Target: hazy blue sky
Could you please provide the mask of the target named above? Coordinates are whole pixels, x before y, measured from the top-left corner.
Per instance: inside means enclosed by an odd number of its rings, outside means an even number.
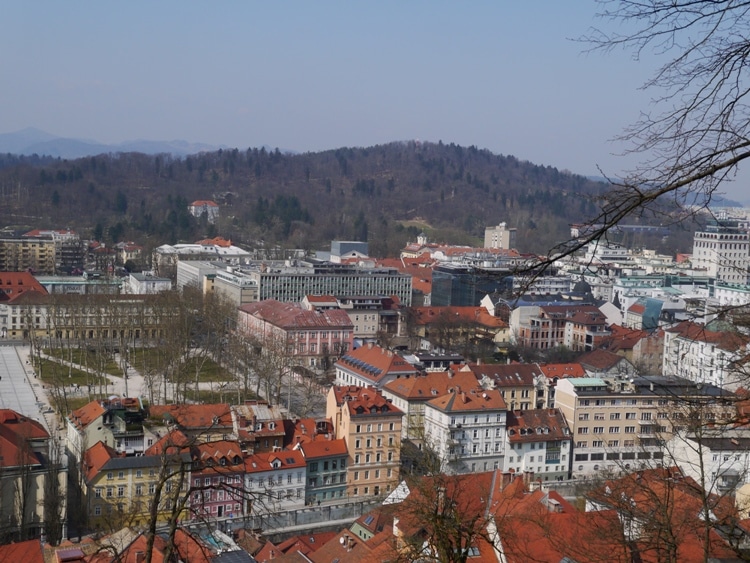
[[[596,5],[593,0],[440,2],[436,1],[176,2],[34,2],[2,0],[2,32],[0,36],[0,133],[33,126],[57,135],[113,142],[135,139],[168,140],[179,139],[240,147],[268,145],[302,152],[416,139],[473,145],[534,162],[586,174],[597,174],[597,165],[614,177],[627,167],[627,160],[613,156],[625,147],[608,142],[648,107],[649,95],[637,89],[655,67],[654,61],[634,62],[627,52],[584,54],[585,46],[570,40],[605,22],[595,19]]]

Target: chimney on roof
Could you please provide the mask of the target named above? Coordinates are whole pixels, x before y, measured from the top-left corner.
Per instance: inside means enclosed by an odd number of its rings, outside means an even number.
[[[367,345],[368,349],[372,349],[373,348],[373,344],[372,342],[368,342]]]

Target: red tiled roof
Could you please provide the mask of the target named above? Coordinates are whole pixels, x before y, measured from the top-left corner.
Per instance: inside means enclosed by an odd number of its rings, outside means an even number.
[[[372,344],[368,344],[349,352],[338,360],[335,364],[337,368],[349,371],[375,383],[383,379],[387,376],[414,375],[418,373],[418,369],[408,362],[404,358],[390,350]]]
[[[627,362],[627,361],[624,357],[604,349],[596,349],[584,354],[578,358],[578,362],[585,367],[597,370],[608,370],[612,368],[622,361]]]
[[[86,470],[86,477],[89,482],[98,474],[107,462],[116,457],[125,457],[119,454],[113,449],[100,441],[93,446],[87,449],[84,455],[84,463]]]
[[[353,324],[351,319],[345,311],[339,309],[319,310],[307,310],[295,303],[285,303],[274,300],[266,300],[258,302],[247,304],[240,307],[240,311],[245,314],[251,315],[272,325],[286,330],[303,329],[324,329],[353,330]]]
[[[530,409],[521,411],[517,410],[508,412],[506,423],[510,443],[524,443],[570,439],[570,431],[564,417],[558,409]]]
[[[400,377],[385,384],[383,389],[408,401],[427,401],[447,393],[452,389],[458,387],[468,389],[478,386],[478,381],[474,373],[470,371],[446,371],[444,372],[432,372],[422,375]]]
[[[537,364],[523,364],[519,363],[503,364],[471,364],[467,364],[460,369],[463,371],[471,370],[479,381],[484,375],[493,380],[498,387],[532,386],[535,384],[535,378],[543,373]]]
[[[196,244],[203,246],[216,246],[224,248],[229,248],[231,245],[231,240],[227,240],[222,237],[217,237],[210,239],[203,239],[196,242]]]
[[[49,295],[46,290],[34,277],[30,272],[0,272],[0,301],[10,301],[27,292],[33,291],[41,295]]]
[[[323,440],[301,443],[299,449],[307,459],[314,459],[335,456],[347,455],[348,451],[345,439],[337,439],[335,440]]]
[[[74,425],[80,430],[85,429],[90,424],[106,412],[106,410],[100,401],[91,401],[91,402],[71,412],[69,418]]]
[[[278,452],[264,453],[258,453],[246,456],[244,460],[245,470],[248,473],[266,472],[274,470],[272,465],[276,460],[280,465],[279,470],[296,467],[303,467],[307,464],[301,451],[295,450],[283,450]]]
[[[549,379],[557,378],[576,377],[586,377],[586,371],[580,363],[561,363],[559,364],[537,364],[542,373]]]
[[[166,450],[168,454],[178,453],[185,448],[189,447],[191,442],[187,436],[180,430],[171,430],[145,451],[144,455],[162,455]]]
[[[736,333],[711,331],[705,328],[705,326],[689,321],[684,321],[665,331],[670,333],[676,334],[685,339],[714,344],[724,350],[732,352],[736,351],[746,346],[750,340],[748,338]]]
[[[36,466],[41,464],[28,441],[48,439],[49,435],[40,423],[10,409],[1,409],[0,414],[0,469],[24,466]]]
[[[433,399],[428,402],[429,405],[445,413],[460,412],[491,411],[506,410],[507,406],[499,390],[496,389],[486,390],[479,387],[466,390],[461,390],[457,388],[454,392]]]
[[[0,545],[0,561],[19,563],[45,563],[41,542],[35,538],[31,540],[23,541],[4,545]]]
[[[149,410],[149,414],[151,418],[160,418],[171,417],[182,429],[222,428],[233,427],[231,411],[229,405],[224,403],[216,404],[191,404],[157,405],[151,406]]]
[[[414,323],[419,326],[424,326],[436,323],[464,323],[498,329],[508,327],[507,323],[500,318],[492,315],[483,307],[469,307],[460,306],[431,307],[414,307],[413,310],[415,314]]]
[[[189,205],[192,207],[219,207],[218,204],[211,200],[196,200]]]
[[[319,295],[309,294],[305,296],[308,302],[313,303],[326,303],[326,304],[330,303],[339,304],[335,296],[329,295]]]
[[[402,416],[403,412],[386,399],[377,389],[371,387],[345,386],[333,386],[333,390],[335,397],[337,406],[341,407],[348,408],[350,416],[395,416]]]

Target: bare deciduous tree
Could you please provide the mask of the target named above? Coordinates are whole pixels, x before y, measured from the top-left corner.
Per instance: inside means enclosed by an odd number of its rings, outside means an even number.
[[[621,48],[632,52],[637,60],[651,54],[667,61],[641,87],[654,93],[652,108],[616,139],[625,144],[625,152],[641,156],[641,161],[625,178],[611,181],[610,189],[600,197],[598,214],[589,220],[588,227],[581,237],[557,246],[550,251],[550,255],[569,255],[602,236],[629,216],[658,215],[666,222],[679,222],[701,210],[706,210],[723,183],[734,178],[740,164],[750,156],[750,114],[747,57],[750,50],[750,14],[746,3],[729,0],[601,0],[600,17],[616,31],[609,31],[602,26],[581,39],[594,50],[610,51]]]

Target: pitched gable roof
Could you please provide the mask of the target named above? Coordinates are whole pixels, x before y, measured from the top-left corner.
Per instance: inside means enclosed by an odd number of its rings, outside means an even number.
[[[480,387],[467,390],[463,390],[457,389],[453,392],[431,400],[427,403],[432,407],[446,413],[469,412],[504,411],[508,408],[499,390],[485,390]]]
[[[346,311],[339,309],[325,309],[309,310],[296,303],[287,303],[269,299],[259,302],[242,305],[239,309],[242,313],[253,316],[272,325],[286,330],[303,329],[324,329],[353,330],[353,323]]]
[[[448,371],[444,372],[433,372],[423,375],[400,377],[385,384],[383,389],[392,394],[409,401],[428,401],[445,394],[456,388],[469,389],[478,385],[478,381],[474,373],[470,371]]]
[[[418,374],[418,369],[408,362],[404,358],[390,350],[369,344],[348,352],[335,363],[336,368],[351,372],[373,383],[377,383],[388,376],[394,377]]]
[[[332,390],[335,396],[337,406],[348,409],[349,416],[371,416],[375,415],[392,416],[402,416],[403,412],[394,405],[382,395],[380,391],[371,387],[366,388],[355,386],[334,386]]]

